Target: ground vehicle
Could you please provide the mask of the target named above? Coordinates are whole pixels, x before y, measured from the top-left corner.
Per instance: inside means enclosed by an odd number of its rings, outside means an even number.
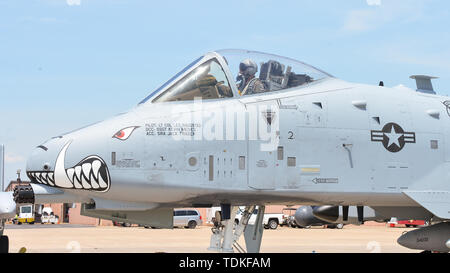
[[[264,228],[269,229],[277,229],[278,225],[280,225],[284,222],[282,213],[265,213],[264,216],[263,222]],[[254,209],[252,216],[250,218],[248,223],[250,224],[254,224],[256,220],[257,212],[258,214],[258,209]],[[235,222],[237,224],[239,224],[239,222],[242,216],[242,212],[243,211],[239,210],[236,215]]]
[[[279,225],[286,225],[290,227],[296,227],[297,225],[295,221],[295,217],[294,216],[297,209],[295,208],[285,208],[282,210],[283,218],[283,222]]]
[[[197,225],[201,225],[203,222],[202,218],[200,214],[197,210],[193,209],[182,209],[178,210],[174,210],[173,224],[174,226],[190,228],[191,229],[195,229]]]
[[[417,227],[424,226],[428,226],[429,224],[427,221],[423,220],[398,220],[398,219],[394,217],[388,222],[388,226],[391,227],[395,227],[399,225],[403,225],[408,228],[412,227],[416,228]]]
[[[57,224],[59,221],[59,217],[55,215],[51,207],[45,207],[42,209],[41,224],[49,223],[53,224]]]
[[[35,220],[34,213],[34,206],[32,205],[23,205],[25,206],[21,206],[19,210],[18,220],[18,224],[26,223],[30,224],[34,224]]]

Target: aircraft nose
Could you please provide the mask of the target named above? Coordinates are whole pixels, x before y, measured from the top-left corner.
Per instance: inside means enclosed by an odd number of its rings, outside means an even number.
[[[55,163],[58,153],[61,149],[63,145],[63,142],[53,139],[42,145],[36,147],[28,158],[26,168],[27,175],[31,182],[52,185],[54,184],[53,172],[55,168]]]
[[[48,152],[48,148],[42,145],[41,145],[34,149],[34,150],[27,160],[27,172],[28,170],[39,171],[46,171],[50,169],[51,168],[50,163],[51,162],[43,162],[45,161],[46,153]]]

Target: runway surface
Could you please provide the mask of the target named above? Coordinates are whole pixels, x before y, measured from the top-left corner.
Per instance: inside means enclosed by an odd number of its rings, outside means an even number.
[[[153,229],[146,229],[142,227],[93,227],[62,224],[62,225],[7,226],[4,234],[10,237],[10,252],[18,252],[21,247],[26,247],[28,253],[46,253],[50,252],[59,253],[71,252],[94,253],[108,253],[115,252],[138,253],[142,252],[149,253],[159,252],[178,253],[208,253],[211,232],[210,227],[202,226],[193,230],[181,228],[171,230]],[[341,230],[316,227],[309,229],[296,229],[284,227],[280,227],[276,230],[265,230],[262,243],[261,252],[278,253],[369,253],[373,252],[390,253],[409,253],[420,252],[407,249],[397,244],[396,240],[403,232],[411,230],[406,228],[390,228],[383,226],[347,226]],[[238,242],[243,246],[245,245],[243,237]]]

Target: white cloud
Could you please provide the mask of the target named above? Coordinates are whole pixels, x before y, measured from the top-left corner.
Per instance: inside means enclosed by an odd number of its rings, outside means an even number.
[[[66,3],[70,6],[74,6],[74,5],[78,6],[81,5],[81,0],[66,0]]]
[[[370,6],[380,6],[381,4],[381,0],[366,0],[367,4]]]
[[[22,156],[13,154],[6,154],[5,157],[5,163],[15,163],[22,162],[26,159]]]
[[[407,23],[416,21],[423,16],[423,10],[426,2],[422,0],[403,0],[383,2],[382,4],[381,0],[366,0],[366,2],[370,7],[360,9],[350,10],[346,16],[342,30],[345,32],[362,32],[376,29],[391,23]]]

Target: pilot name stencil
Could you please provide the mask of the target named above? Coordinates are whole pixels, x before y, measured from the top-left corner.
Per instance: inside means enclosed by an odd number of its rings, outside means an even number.
[[[405,147],[406,143],[416,143],[416,134],[413,132],[405,132],[401,126],[395,123],[387,123],[381,131],[371,130],[371,142],[382,142],[383,146],[390,152],[395,153],[399,152]]]
[[[141,167],[141,163],[140,160],[128,159],[124,159],[120,160],[117,160],[116,163],[116,167],[119,168],[139,168]]]
[[[149,123],[145,125],[146,135],[149,136],[195,136],[201,126],[199,123]]]

